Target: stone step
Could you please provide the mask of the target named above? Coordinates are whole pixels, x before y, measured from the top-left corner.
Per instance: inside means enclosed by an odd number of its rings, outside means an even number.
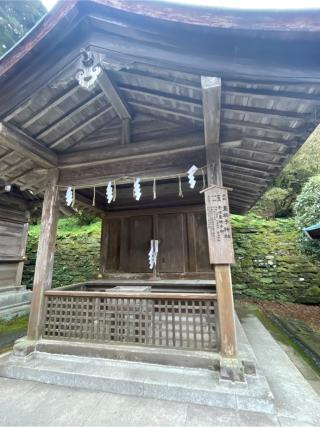
[[[219,374],[213,370],[176,367],[126,361],[51,354],[36,351],[26,357],[8,356],[2,359],[0,366],[0,375],[11,378],[35,381],[52,384],[82,388],[120,394],[206,405],[210,406],[273,413],[273,397],[265,377],[258,375],[252,376],[246,375],[246,383],[238,383],[219,379]]]

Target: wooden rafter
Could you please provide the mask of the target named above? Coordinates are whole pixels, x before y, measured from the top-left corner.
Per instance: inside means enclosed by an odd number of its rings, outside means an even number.
[[[94,95],[81,104],[72,109],[65,114],[43,130],[39,132],[36,136],[36,138],[43,138],[53,131],[56,128],[61,126],[66,123],[70,120],[76,115],[83,111],[93,103],[104,97],[103,93],[99,93]]]
[[[112,110],[113,108],[112,106],[108,105],[108,106],[103,108],[97,113],[87,119],[79,125],[74,126],[72,129],[67,132],[61,137],[60,137],[50,144],[50,148],[55,148],[59,146],[63,143],[69,138],[93,122]]]
[[[110,78],[107,72],[103,70],[98,77],[98,81],[99,85],[106,97],[108,101],[113,107],[121,120],[132,119],[132,115],[128,106],[126,102],[115,85]]]
[[[53,108],[57,107],[59,105],[79,90],[77,85],[75,86],[74,86],[63,94],[50,101],[47,105],[42,108],[31,117],[22,124],[21,127],[23,129],[27,128],[40,119],[46,114]]]

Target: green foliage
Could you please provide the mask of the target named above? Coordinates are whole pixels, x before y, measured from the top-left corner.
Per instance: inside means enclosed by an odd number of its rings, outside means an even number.
[[[253,212],[265,218],[283,217],[287,216],[290,210],[291,200],[290,192],[289,190],[277,187],[273,187],[265,193],[255,206],[252,211]]]
[[[76,221],[79,226],[89,225],[95,222],[96,222],[96,217],[93,215],[89,213],[87,213],[83,211],[79,211],[75,216],[76,217]]]
[[[274,186],[268,192],[263,195],[256,205],[253,207],[252,212],[267,218],[278,217],[284,217],[292,216],[292,210],[293,204],[297,196],[301,192],[302,188],[309,178],[320,173],[320,127],[317,127],[300,149],[285,167],[278,178],[275,179]]]
[[[0,56],[4,54],[9,49],[20,39],[24,36],[24,34],[32,28],[40,18],[44,15],[46,11],[40,0],[32,0],[16,1],[1,0],[0,5]]]
[[[320,174],[309,179],[303,188],[300,194],[297,198],[294,204],[293,209],[295,217],[295,225],[299,232],[298,241],[299,246],[303,252],[320,258],[320,241],[310,240],[302,230],[303,228],[314,224],[320,222]]]

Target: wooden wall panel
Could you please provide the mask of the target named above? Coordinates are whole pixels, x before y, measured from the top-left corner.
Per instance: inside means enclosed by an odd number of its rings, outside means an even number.
[[[13,288],[19,286],[21,282],[23,267],[24,262],[23,262],[22,258],[25,254],[28,228],[28,221],[29,215],[26,209],[21,205],[19,200],[8,196],[4,198],[3,194],[0,198],[0,291],[11,287]],[[6,260],[8,257],[12,258],[10,262]],[[12,262],[14,258],[16,262]]]
[[[104,220],[108,223],[107,259],[101,269],[102,274],[106,274],[114,272],[140,274],[153,273],[148,267],[148,255],[151,238],[160,240],[158,262],[156,274],[163,278],[176,276],[194,278],[198,272],[200,277],[205,278],[207,274],[213,275],[212,268],[209,262],[208,243],[205,212],[203,208],[196,210],[187,206],[185,210],[169,208],[169,210],[159,209],[145,210],[141,212],[120,212],[113,216],[109,213]]]
[[[2,288],[14,287],[15,286],[15,282],[17,271],[18,263],[0,263],[0,292]]]
[[[24,224],[18,223],[12,223],[4,220],[0,220],[0,256],[15,256],[20,255],[21,237],[23,233]]]
[[[107,221],[107,240],[108,238],[107,247],[107,255],[106,264],[107,270],[114,271],[118,271],[120,267],[120,248],[121,226],[121,220],[115,219]]]
[[[194,221],[194,233],[195,233],[194,237],[196,258],[196,272],[204,272],[213,271],[209,261],[208,246],[208,239],[205,212],[201,213],[193,213]]]

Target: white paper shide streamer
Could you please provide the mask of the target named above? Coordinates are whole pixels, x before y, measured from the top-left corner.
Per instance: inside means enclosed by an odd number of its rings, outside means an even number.
[[[68,187],[66,191],[66,202],[67,206],[71,206],[72,205],[74,196],[72,187]]]
[[[159,241],[157,240],[151,240],[150,243],[150,250],[148,254],[149,265],[149,269],[151,270],[156,266],[157,262],[158,251],[159,245]]]
[[[135,200],[139,201],[141,197],[142,193],[141,192],[141,186],[140,182],[141,180],[140,178],[136,178],[134,182],[133,193],[133,197],[134,195]]]
[[[111,181],[109,181],[106,188],[106,196],[108,204],[110,204],[112,202],[113,198],[113,190]]]
[[[194,164],[188,171],[187,173],[188,175],[189,185],[192,190],[195,187],[196,183],[196,181],[194,175],[198,169]]]

